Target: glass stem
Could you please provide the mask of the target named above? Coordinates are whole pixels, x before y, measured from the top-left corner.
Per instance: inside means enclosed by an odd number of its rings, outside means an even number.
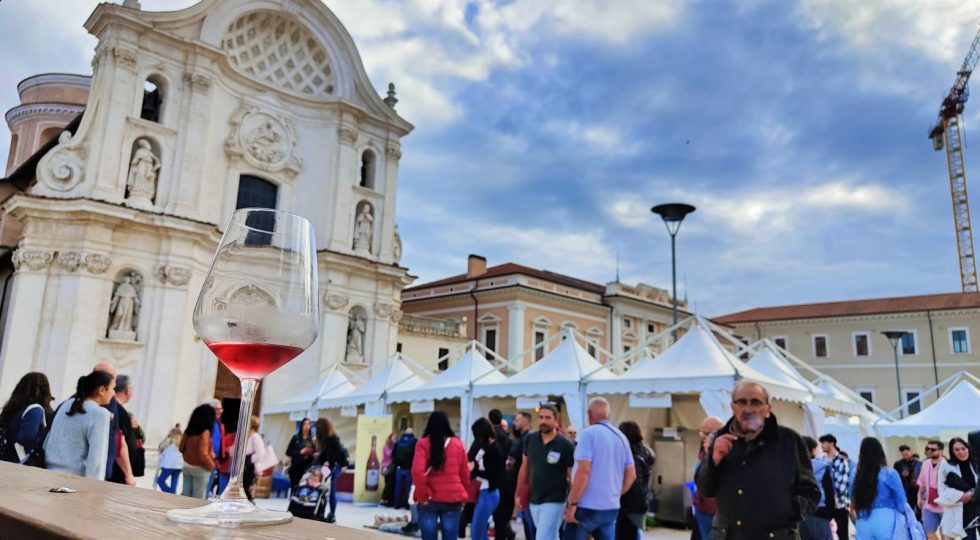
[[[241,400],[234,452],[229,470],[231,476],[225,491],[221,495],[221,500],[225,502],[242,502],[250,504],[246,495],[243,483],[243,476],[245,461],[246,444],[248,439],[252,407],[255,395],[259,384],[258,380],[244,378],[241,382]]]

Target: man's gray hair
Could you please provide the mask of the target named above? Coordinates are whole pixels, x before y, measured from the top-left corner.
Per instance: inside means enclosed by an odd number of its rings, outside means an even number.
[[[611,407],[609,401],[602,397],[593,397],[588,404],[588,410],[594,411],[600,415],[601,419],[608,419],[611,414]]]
[[[748,380],[743,379],[738,382],[733,390],[732,395],[734,400],[734,395],[740,390],[747,387],[754,387],[758,389],[762,392],[765,397],[765,403],[769,403],[770,399],[770,395],[768,391],[765,386],[760,383]]]

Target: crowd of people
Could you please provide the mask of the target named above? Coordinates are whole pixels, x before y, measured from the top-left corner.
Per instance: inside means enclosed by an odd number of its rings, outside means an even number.
[[[111,363],[103,362],[78,379],[74,394],[57,404],[46,375],[38,372],[28,373],[20,379],[0,412],[0,460],[133,486],[137,478],[145,475],[145,449],[146,437],[135,416],[126,409],[135,392],[135,387],[129,376],[119,373]],[[226,432],[221,401],[215,401],[195,407],[184,431],[178,423],[159,444],[159,467],[154,484],[164,492],[175,493],[182,476],[182,494],[199,498],[220,495],[228,483],[230,462],[236,434]],[[259,419],[253,416],[250,420],[243,482],[246,494],[251,498],[257,463],[267,469],[271,449],[258,433]]]
[[[850,524],[854,522],[856,540],[977,539],[978,502],[974,498],[980,477],[976,450],[980,445],[980,431],[969,434],[973,449],[963,438],[952,438],[947,445],[932,439],[924,447],[926,459],[921,462],[909,446],[900,446],[901,459],[889,465],[881,441],[871,437],[863,438],[856,462],[838,448],[836,439],[831,433],[820,437],[819,442],[778,424],[771,407],[767,390],[760,383],[742,382],[735,389],[732,396],[732,417],[728,422],[708,417],[701,425],[702,446],[695,476],[697,488],[694,503],[696,534],[702,540],[750,540],[772,538],[813,540],[850,539]],[[950,457],[944,457],[944,448],[950,448]]]

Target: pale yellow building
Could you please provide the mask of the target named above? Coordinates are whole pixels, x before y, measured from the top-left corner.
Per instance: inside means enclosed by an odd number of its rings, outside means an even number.
[[[898,408],[898,377],[905,402],[915,398],[940,381],[962,370],[980,375],[980,358],[971,339],[980,329],[980,293],[972,292],[847,301],[757,308],[718,317],[715,321],[732,327],[737,335],[749,341],[768,337],[815,368],[848,385],[868,400],[886,410]],[[908,331],[907,335],[898,348],[899,374],[897,378],[893,348],[882,332],[888,330]],[[931,404],[937,397],[935,391],[909,407],[911,414]]]
[[[604,363],[609,357],[603,350],[616,354],[631,350],[670,326],[672,320],[670,295],[664,290],[642,284],[632,286],[617,282],[603,285],[556,273],[511,263],[488,267],[485,257],[470,255],[466,273],[408,288],[402,292],[402,310],[407,314],[447,320],[461,326],[464,332],[504,358],[513,359],[519,354],[521,364],[527,365],[542,357],[557,344],[555,336],[568,327],[586,336],[590,353]],[[429,353],[418,359],[406,348],[408,341],[400,328],[399,341],[407,355],[423,363],[429,360]],[[447,348],[452,341],[434,335],[428,347]],[[687,317],[686,305],[681,301],[680,318]],[[655,349],[665,346],[664,342],[653,345]]]

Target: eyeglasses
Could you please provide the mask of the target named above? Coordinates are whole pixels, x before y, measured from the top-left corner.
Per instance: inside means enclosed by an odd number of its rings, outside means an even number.
[[[938,451],[939,449],[935,447],[926,447],[925,450],[927,452],[931,452]]]
[[[733,404],[741,408],[749,407],[755,408],[759,408],[767,404],[767,403],[761,400],[753,398],[752,400],[741,398],[733,400]]]

